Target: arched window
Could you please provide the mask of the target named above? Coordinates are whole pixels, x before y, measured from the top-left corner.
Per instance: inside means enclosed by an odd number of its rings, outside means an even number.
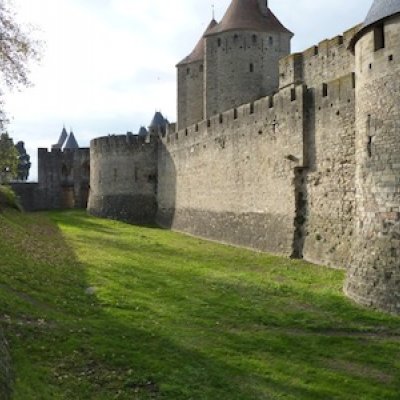
[[[219,38],[217,41],[218,47],[220,47],[222,43],[221,39]]]

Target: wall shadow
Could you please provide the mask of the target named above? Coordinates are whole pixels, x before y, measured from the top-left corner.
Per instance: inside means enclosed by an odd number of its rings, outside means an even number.
[[[120,393],[120,398],[151,398],[207,400],[217,398],[233,400],[269,398],[275,396],[287,396],[302,400],[335,398],[339,393],[350,394],[358,381],[367,390],[386,387],[388,400],[394,400],[389,391],[399,383],[397,379],[378,383],[373,379],[326,366],[326,359],[337,354],[344,356],[343,349],[352,348],[351,354],[361,354],[357,362],[361,362],[367,351],[380,354],[385,366],[377,361],[375,367],[387,372],[388,376],[396,361],[391,349],[374,337],[366,344],[366,339],[353,334],[375,326],[381,330],[384,317],[360,311],[355,320],[353,306],[345,300],[323,292],[301,293],[287,285],[260,285],[260,277],[267,271],[254,253],[254,266],[240,265],[239,249],[226,259],[217,247],[200,246],[193,254],[161,238],[159,231],[118,224],[110,227],[108,222],[74,212],[56,213],[2,219],[0,226],[0,249],[6,256],[0,259],[1,275],[0,299],[1,309],[11,318],[5,323],[7,335],[10,339],[17,378],[16,399],[33,400],[40,394],[43,400],[56,398],[109,399]],[[388,319],[388,332],[400,332],[400,322]],[[243,280],[238,269],[252,271],[255,281]],[[210,259],[218,263],[221,273],[211,273]],[[193,245],[193,239],[187,238],[186,249]],[[305,307],[295,307],[294,298]],[[129,241],[121,239],[129,231]],[[36,392],[49,387],[48,393]],[[287,308],[281,305],[289,297]],[[94,257],[86,256],[89,248]],[[233,273],[228,279],[224,271]],[[311,373],[313,383],[307,385]]]

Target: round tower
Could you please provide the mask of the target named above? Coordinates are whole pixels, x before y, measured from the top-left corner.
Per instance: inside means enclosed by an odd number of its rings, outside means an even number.
[[[361,29],[352,40],[351,47],[355,54],[356,66],[356,203],[356,243],[344,290],[352,298],[358,303],[395,313],[400,313],[400,62],[400,0],[375,0]]]
[[[266,0],[233,0],[220,23],[210,30],[205,36],[204,117],[208,118],[214,115],[245,103],[251,102],[261,97],[268,95],[277,90],[279,82],[279,60],[290,53],[290,42],[293,34],[283,26],[270,9]]]
[[[88,211],[91,215],[137,223],[154,223],[157,206],[156,194],[157,182],[157,139],[134,135],[120,135],[118,136],[110,136],[93,139],[90,144],[90,193],[88,205]]]
[[[213,18],[192,52],[179,63],[177,65],[177,92],[178,105],[177,103],[178,116],[177,120],[178,126],[178,130],[183,129],[202,120],[204,112],[203,107],[204,66],[205,36],[218,24]]]

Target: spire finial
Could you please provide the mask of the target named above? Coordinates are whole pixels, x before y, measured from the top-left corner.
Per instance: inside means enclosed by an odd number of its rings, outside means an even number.
[[[215,17],[215,7],[214,2],[211,7],[212,7],[212,18],[214,21]]]

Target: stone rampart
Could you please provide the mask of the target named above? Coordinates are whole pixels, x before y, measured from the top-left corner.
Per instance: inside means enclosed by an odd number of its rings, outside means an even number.
[[[305,203],[304,208],[305,213],[303,257],[309,261],[335,267],[344,268],[348,265],[348,261],[354,240],[355,180],[355,96],[354,75],[351,73],[315,89],[308,89],[307,106],[307,131],[305,147],[307,154],[307,169],[302,172],[302,199]]]
[[[301,53],[295,53],[281,59],[279,67],[279,87],[282,88],[292,85],[304,84],[311,88],[324,85],[323,84],[354,72],[355,65],[354,56],[348,49],[351,40],[355,33],[360,29],[360,25],[357,25],[342,34],[331,39],[327,39],[321,42],[317,46],[313,46]]]
[[[148,139],[131,135],[109,136],[92,140],[90,149],[91,169],[91,175],[90,179],[91,185],[89,200],[88,211],[93,215],[124,220],[128,222],[143,223],[154,223],[157,207],[156,198],[157,176],[157,141],[153,138]]]
[[[295,220],[296,216],[295,179],[295,169],[304,167],[304,112],[306,88],[299,86],[220,114],[178,132],[169,134],[162,139],[158,159],[158,222],[162,225],[203,237],[280,254],[292,255],[294,251]]]

